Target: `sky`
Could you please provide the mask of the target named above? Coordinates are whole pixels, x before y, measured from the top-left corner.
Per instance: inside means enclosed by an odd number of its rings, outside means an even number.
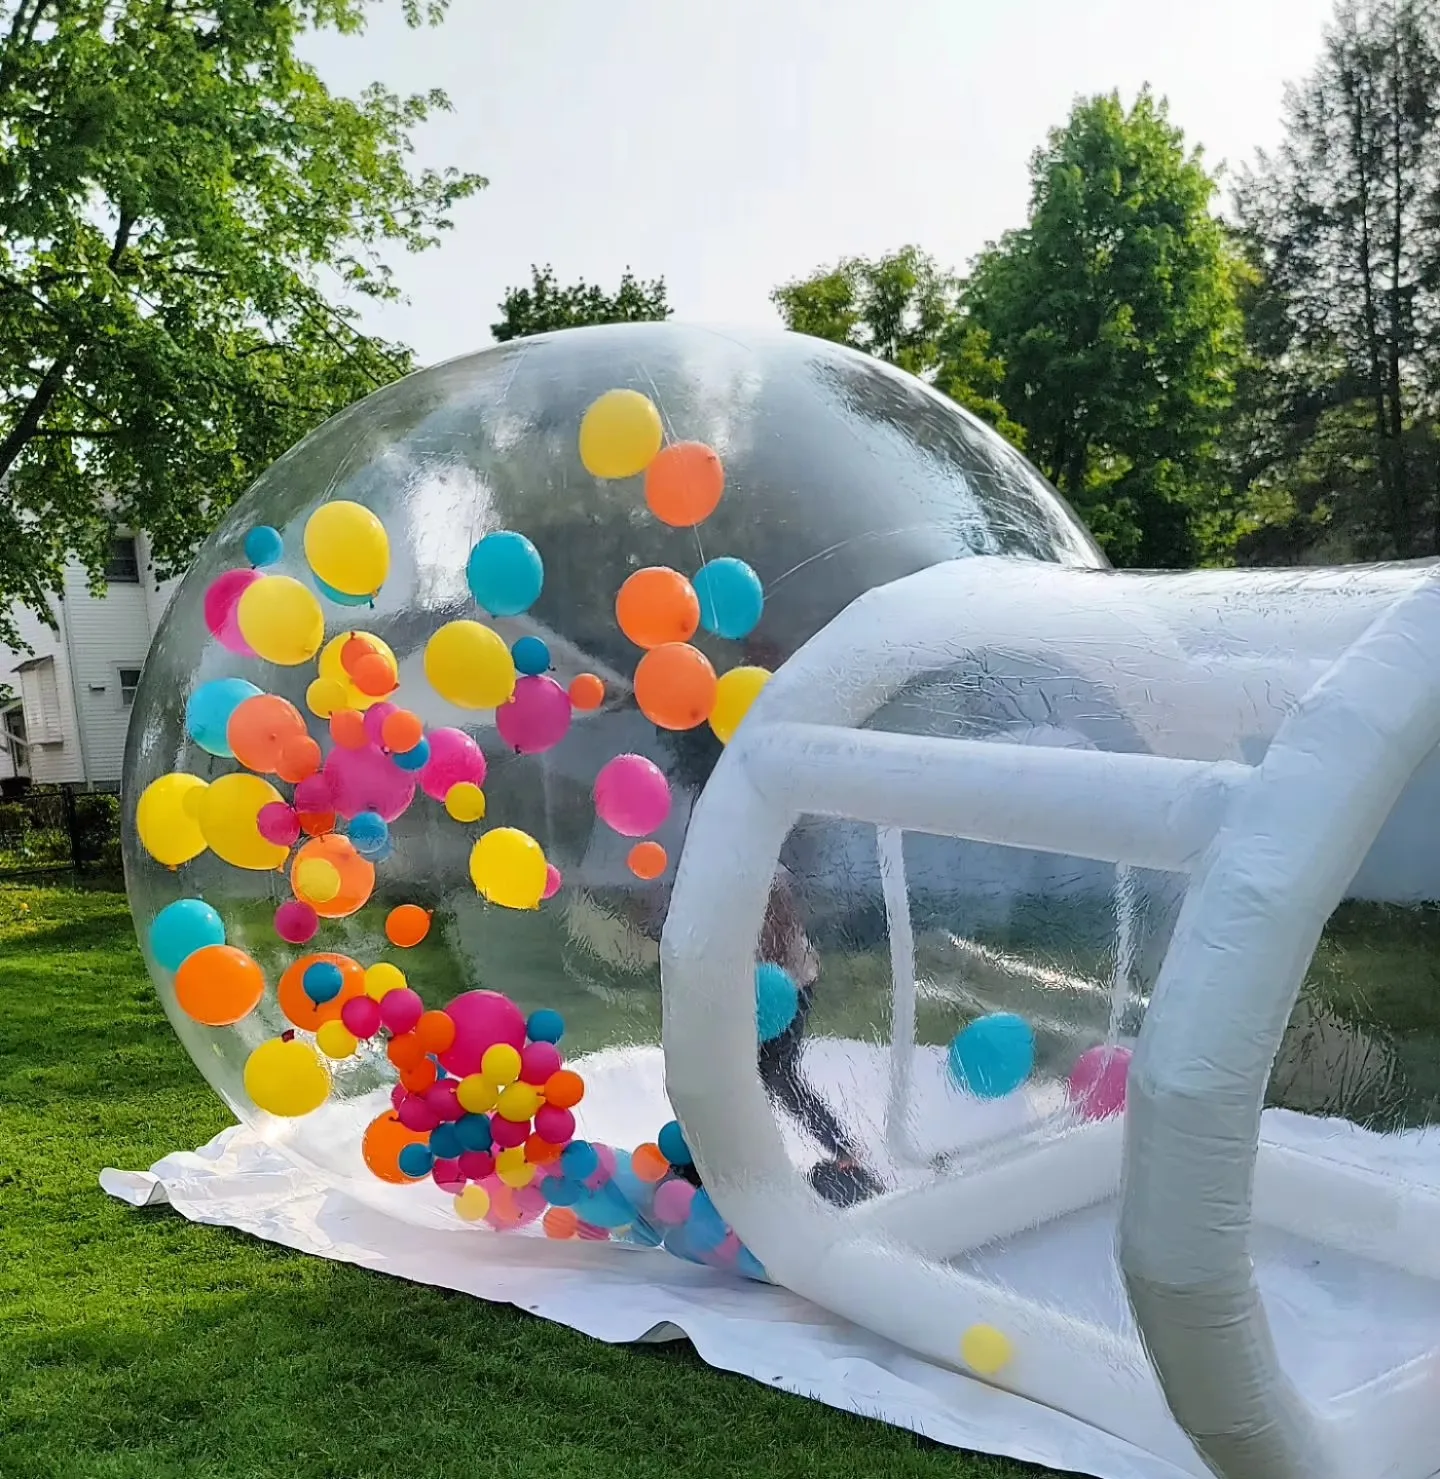
[[[379,9],[363,37],[312,36],[304,49],[333,89],[353,94],[374,80],[403,93],[443,87],[455,110],[416,134],[417,165],[454,165],[486,175],[490,186],[459,208],[442,246],[420,256],[391,259],[408,302],[366,311],[367,328],[411,344],[424,364],[483,348],[507,287],[529,283],[530,263],[551,263],[564,283],[580,277],[613,288],[627,264],[641,277],[664,276],[676,317],[712,323],[776,324],[770,290],[847,255],[874,255],[913,242],[956,269],[1027,213],[1029,157],[1078,96],[1118,88],[1128,100],[1147,81],[1212,164],[1244,162],[1278,141],[1284,87],[1312,65],[1333,0],[542,0],[456,0],[442,29],[407,31],[396,3]]]

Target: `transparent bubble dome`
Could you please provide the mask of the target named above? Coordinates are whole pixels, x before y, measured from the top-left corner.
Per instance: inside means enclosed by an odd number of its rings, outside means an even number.
[[[712,728],[660,729],[637,706],[633,682],[642,652],[619,627],[615,599],[623,582],[641,568],[668,567],[689,578],[720,556],[744,561],[759,576],[764,612],[743,638],[701,630],[691,639],[720,675],[743,665],[774,669],[866,590],[960,556],[1003,555],[1098,569],[1104,558],[1054,491],[995,434],[915,380],[869,358],[797,335],[723,333],[668,324],[577,330],[507,345],[414,374],[328,421],[265,474],[207,542],[164,617],[136,699],[126,760],[125,879],[147,963],[174,1027],[204,1075],[237,1115],[299,1163],[393,1214],[425,1225],[460,1227],[450,1194],[427,1178],[403,1186],[376,1179],[361,1154],[365,1128],[389,1110],[398,1075],[379,1035],[332,1062],[329,1095],[313,1113],[279,1118],[254,1106],[244,1069],[255,1048],[286,1033],[313,1043],[313,1019],[286,1013],[279,987],[286,970],[316,951],[396,965],[429,1010],[477,988],[504,993],[526,1014],[550,1008],[565,1019],[564,1054],[587,1082],[575,1130],[629,1149],[652,1140],[667,1119],[660,1041],[659,935],[691,807],[721,750]],[[136,802],[158,778],[179,771],[210,783],[245,767],[200,748],[187,731],[186,704],[201,686],[234,677],[293,703],[327,756],[334,747],[329,723],[306,706],[316,661],[283,666],[228,651],[207,626],[206,597],[225,572],[249,570],[246,536],[265,526],[279,531],[284,552],[261,573],[291,577],[320,598],[326,643],[357,629],[382,640],[398,663],[399,691],[389,696],[426,727],[464,730],[485,753],[485,819],[462,823],[423,788],[388,826],[389,845],[364,904],[297,945],[279,938],[275,911],[292,898],[293,852],[278,869],[233,867],[209,849],[171,869],[140,845]],[[454,620],[480,621],[510,645],[539,637],[561,690],[588,673],[605,685],[599,708],[575,708],[558,744],[519,754],[490,709],[457,708],[427,682],[424,653],[432,634]],[[647,507],[643,476],[598,478],[581,462],[580,427],[588,407],[615,388],[640,392],[657,408],[666,441],[707,443],[724,465],[724,497],[695,528],[664,524]],[[264,974],[260,1002],[232,1026],[205,1027],[185,1011],[153,933],[157,914],[178,899],[201,899],[221,915],[226,942],[249,955]],[[851,862],[841,828],[813,830],[787,860],[822,966],[876,954],[864,927],[879,897],[849,898]],[[318,506],[347,500],[373,511],[389,537],[389,572],[371,605],[330,600],[306,559],[302,534]],[[502,908],[479,897],[467,866],[476,839],[495,828],[517,828],[536,840],[563,883],[537,910]],[[648,757],[668,779],[672,804],[639,877],[630,857],[636,842],[599,818],[593,789],[603,766],[621,753]],[[466,579],[471,549],[496,530],[526,535],[544,560],[544,588],[523,615],[494,617],[478,606]],[[424,941],[402,949],[386,937],[388,912],[408,903],[432,914]],[[910,728],[945,727],[943,695],[929,694]],[[853,1002],[835,1003],[830,1030],[854,1042]],[[1094,910],[1102,934],[1114,927],[1108,896]],[[295,787],[267,776],[287,804]]]

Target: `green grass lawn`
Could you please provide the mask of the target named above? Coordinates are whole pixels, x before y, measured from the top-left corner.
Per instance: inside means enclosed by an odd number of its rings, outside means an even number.
[[[518,1479],[588,1479],[739,1475],[975,1479],[1017,1479],[1043,1471],[942,1450],[905,1434],[706,1369],[688,1347],[611,1348],[517,1312],[279,1249],[229,1231],[198,1227],[165,1210],[135,1212],[107,1198],[96,1183],[103,1165],[143,1168],[167,1151],[203,1143],[228,1120],[172,1035],[144,974],[123,896],[112,892],[0,886],[0,1476],[9,1479],[404,1479],[480,1473]]]

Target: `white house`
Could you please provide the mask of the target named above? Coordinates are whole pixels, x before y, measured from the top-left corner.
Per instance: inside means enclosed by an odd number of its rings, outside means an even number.
[[[62,592],[54,607],[57,626],[54,631],[27,610],[19,612],[19,627],[30,652],[0,648],[0,684],[10,689],[12,697],[0,701],[0,787],[9,788],[25,777],[37,783],[67,783],[105,789],[119,787],[130,710],[150,643],[177,581],[155,581],[144,536],[121,534],[114,539],[106,572],[108,590],[102,597],[91,593],[85,571],[76,563],[66,568]]]

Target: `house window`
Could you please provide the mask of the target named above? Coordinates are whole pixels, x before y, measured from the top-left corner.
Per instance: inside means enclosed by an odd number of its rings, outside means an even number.
[[[140,584],[140,571],[136,538],[132,536],[117,536],[112,539],[104,574],[108,583]]]
[[[122,706],[127,707],[132,707],[141,676],[141,667],[120,667],[118,673]]]

